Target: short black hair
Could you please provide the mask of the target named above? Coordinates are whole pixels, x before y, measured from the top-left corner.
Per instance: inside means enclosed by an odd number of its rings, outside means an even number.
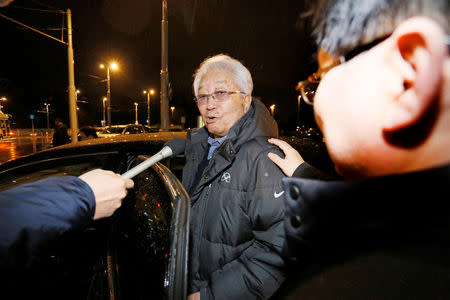
[[[94,138],[98,138],[97,133],[95,128],[91,126],[84,126],[79,129],[79,133],[82,132],[83,132],[85,136],[92,136]]]
[[[399,24],[410,17],[419,16],[424,16],[429,17],[434,20],[442,26],[444,30],[448,32],[449,14],[449,7],[448,0],[337,0],[318,0],[312,7],[314,34],[318,47],[330,54],[338,56],[346,54],[357,47],[370,43],[375,40],[390,35]]]

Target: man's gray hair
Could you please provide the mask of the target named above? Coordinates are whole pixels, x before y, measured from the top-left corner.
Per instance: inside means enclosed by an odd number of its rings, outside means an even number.
[[[322,3],[316,6],[315,17],[315,28],[314,33],[318,46],[333,55],[343,55],[359,46],[365,45],[377,39],[385,37],[391,34],[400,23],[409,18],[416,16],[424,16],[429,17],[434,20],[442,26],[444,30],[448,32],[448,23],[449,7],[448,0],[337,0],[317,1]]]
[[[214,56],[209,57],[202,62],[199,67],[194,74],[194,78],[193,87],[195,96],[199,95],[198,94],[199,84],[202,78],[208,71],[213,70],[226,70],[231,72],[234,76],[235,82],[241,91],[249,95],[251,95],[253,88],[253,83],[251,75],[248,69],[239,61],[227,55],[223,54],[219,54]]]

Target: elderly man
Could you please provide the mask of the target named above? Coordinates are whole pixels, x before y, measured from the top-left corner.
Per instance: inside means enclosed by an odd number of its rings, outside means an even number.
[[[319,22],[315,30],[321,51],[339,59],[327,64],[331,69],[315,76],[321,80],[316,93],[314,87],[318,82],[304,81],[300,88],[306,102],[314,105],[315,118],[325,137],[327,148],[338,173],[345,178],[345,182],[328,182],[295,178],[285,179],[286,201],[286,232],[294,253],[304,258],[306,253],[320,257],[319,262],[340,262],[330,258],[342,253],[348,262],[339,265],[339,280],[355,288],[346,294],[344,286],[329,297],[316,290],[325,299],[363,299],[370,298],[437,299],[449,294],[450,213],[450,69],[448,29],[449,1],[430,1],[374,0],[360,1],[338,0],[323,2],[316,15]],[[284,160],[275,154],[268,155],[289,176],[304,177],[309,168],[291,146],[279,140],[270,140],[286,153]],[[332,275],[321,273],[320,286],[333,286]],[[326,71],[321,62],[319,68]],[[357,262],[356,267],[348,261]]]
[[[277,137],[278,126],[264,105],[251,96],[253,85],[250,73],[240,62],[226,55],[216,55],[205,60],[196,72],[193,87],[198,108],[205,123],[205,127],[188,132],[185,151],[186,163],[183,172],[183,183],[190,195],[192,200],[189,299],[267,299],[276,291],[284,279],[284,261],[280,253],[284,242],[283,217],[284,213],[283,194],[281,184],[282,173],[267,157],[268,152],[278,150],[266,141],[270,137]]]

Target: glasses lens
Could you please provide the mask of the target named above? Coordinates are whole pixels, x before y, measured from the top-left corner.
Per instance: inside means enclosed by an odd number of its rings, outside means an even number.
[[[227,91],[217,91],[213,93],[215,100],[219,101],[223,101],[227,100],[229,96],[229,92]]]
[[[308,80],[307,80],[303,82],[302,81],[301,92],[302,97],[306,103],[313,106],[315,94],[318,86],[319,85],[319,81],[316,81],[312,82]]]
[[[195,98],[194,99],[195,102],[199,104],[200,103],[206,102],[204,101],[207,99],[208,95],[200,95]]]

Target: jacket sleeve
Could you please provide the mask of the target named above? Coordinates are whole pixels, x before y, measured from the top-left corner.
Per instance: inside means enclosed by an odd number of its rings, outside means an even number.
[[[0,192],[0,263],[15,263],[26,264],[29,257],[37,251],[39,246],[70,229],[83,226],[92,220],[95,210],[95,197],[90,187],[83,181],[76,177],[67,176],[63,177],[52,177]]]
[[[263,151],[256,160],[248,163],[254,164],[253,173],[249,175],[250,181],[248,193],[248,213],[252,223],[254,239],[252,244],[235,259],[213,274],[209,285],[201,289],[201,299],[266,299],[273,295],[285,279],[285,263],[281,253],[285,237],[283,225],[284,207],[284,197],[281,182],[283,175],[279,169],[267,157],[268,151]]]

